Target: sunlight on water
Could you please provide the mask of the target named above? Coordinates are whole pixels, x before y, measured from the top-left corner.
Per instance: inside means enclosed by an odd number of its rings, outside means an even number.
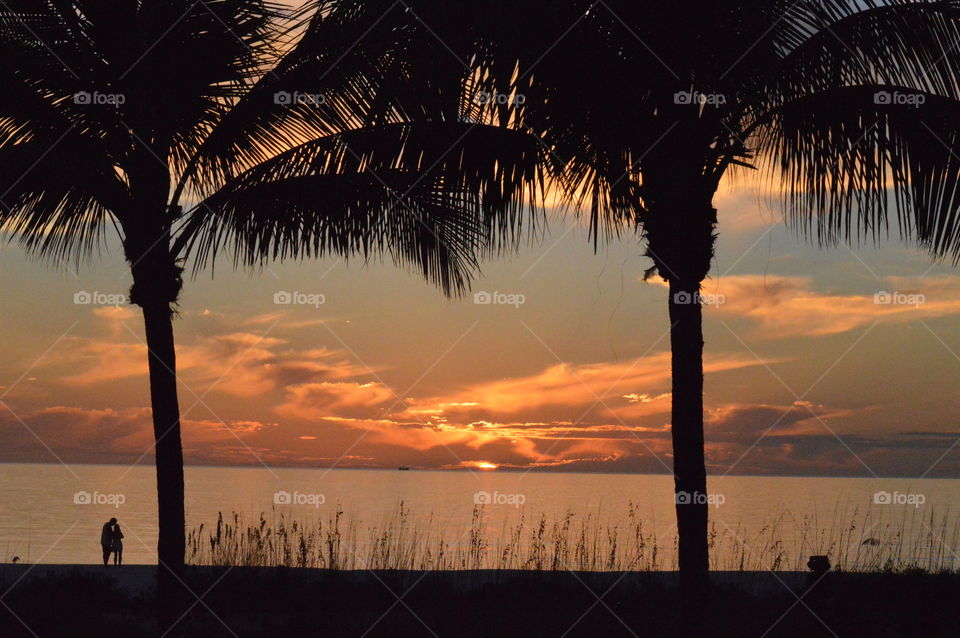
[[[238,511],[242,525],[256,526],[262,514],[270,529],[295,521],[308,529],[319,524],[321,537],[340,510],[345,543],[353,535],[342,567],[429,565],[442,541],[450,550],[440,567],[529,567],[530,556],[542,557],[533,545],[542,516],[545,529],[540,538],[549,556],[564,556],[553,568],[636,569],[673,569],[675,536],[672,477],[655,475],[280,469],[192,467],[186,469],[188,531],[205,525],[200,545],[205,546],[221,512],[229,522]],[[921,480],[765,477],[728,477],[711,479],[711,519],[715,569],[802,569],[810,554],[827,554],[850,569],[882,569],[892,557],[896,566],[957,567],[957,516],[949,507],[960,485],[957,480]],[[71,466],[76,475],[57,465],[0,465],[0,547],[5,562],[97,563],[100,525],[109,518],[118,517],[126,535],[124,560],[129,563],[154,563],[156,538],[155,481],[152,467]],[[393,543],[396,556],[410,549],[406,557],[390,564],[375,556],[377,543]],[[480,554],[456,563],[456,547],[469,555],[471,543]],[[501,556],[515,534],[514,556],[507,561]],[[590,558],[578,555],[576,544],[593,546]],[[402,539],[398,513],[401,501],[406,514]],[[615,561],[608,560],[611,548],[620,552]],[[208,549],[198,556],[210,560]],[[555,550],[566,542],[568,550]]]

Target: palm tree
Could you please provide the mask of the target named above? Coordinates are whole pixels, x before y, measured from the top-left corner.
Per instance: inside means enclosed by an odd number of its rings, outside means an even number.
[[[699,293],[714,256],[717,220],[713,199],[722,178],[734,167],[760,167],[782,184],[784,211],[795,228],[825,244],[884,236],[892,208],[904,232],[938,252],[958,249],[960,110],[957,69],[948,51],[960,42],[960,14],[953,3],[887,0],[767,0],[759,2],[610,2],[594,9],[551,55],[551,64],[535,71],[543,85],[543,98],[528,101],[528,122],[566,163],[561,176],[568,195],[580,202],[590,199],[594,220],[636,222],[642,230],[655,273],[668,282],[672,356],[672,435],[680,568],[683,580],[696,588],[706,583],[709,566],[703,419],[702,313]],[[591,74],[570,73],[574,63]]]
[[[184,561],[184,483],[173,324],[186,259],[192,249],[198,267],[231,248],[237,263],[328,255],[390,256],[400,265],[416,269],[447,292],[461,291],[475,266],[477,252],[492,243],[493,230],[516,229],[520,206],[533,202],[538,148],[533,139],[498,127],[460,117],[463,82],[419,91],[406,112],[397,108],[372,120],[364,115],[386,87],[385,76],[394,69],[389,55],[401,33],[363,41],[357,37],[376,17],[325,1],[294,12],[262,0],[148,0],[123,6],[67,0],[11,0],[0,7],[0,72],[4,89],[0,107],[0,228],[36,254],[63,261],[89,257],[112,229],[118,233],[132,276],[131,302],[141,307],[144,319],[155,439],[159,519],[158,562],[176,576]]]
[[[672,360],[672,435],[680,568],[684,582],[697,589],[708,580],[706,477],[704,450],[701,284],[711,269],[718,216],[712,202],[721,180],[735,169],[761,169],[782,184],[785,216],[798,231],[824,244],[884,237],[892,209],[902,232],[938,254],[960,250],[960,95],[954,48],[960,45],[960,14],[955,3],[917,0],[759,0],[748,2],[576,0],[562,3],[491,3],[483,10],[473,3],[474,20],[464,21],[456,8],[409,0],[409,11],[479,70],[498,79],[502,95],[525,98],[510,125],[536,134],[548,150],[548,166],[569,203],[588,208],[595,239],[634,225],[642,231],[653,266],[646,275],[658,274],[669,284]]]

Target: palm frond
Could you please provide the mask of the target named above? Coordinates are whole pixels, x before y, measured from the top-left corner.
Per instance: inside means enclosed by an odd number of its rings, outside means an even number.
[[[115,210],[129,210],[126,189],[118,177],[107,167],[98,168],[91,160],[97,156],[87,149],[88,143],[80,136],[67,134],[51,147],[46,140],[34,140],[0,147],[0,227],[31,252],[60,261],[76,259],[89,254],[103,240],[105,227]]]
[[[270,259],[389,254],[403,264],[414,267],[449,292],[461,292],[476,264],[476,255],[494,245],[508,246],[521,236],[525,207],[537,208],[541,184],[538,172],[540,150],[535,140],[526,135],[476,124],[436,123],[368,127],[311,141],[250,168],[192,209],[180,231],[179,243],[203,266],[227,248],[233,253],[234,264],[255,265]]]
[[[887,233],[889,210],[894,209],[901,234],[914,237],[938,254],[957,253],[960,241],[960,101],[895,86],[880,85],[839,88],[792,102],[778,110],[756,140],[760,151],[769,157],[770,167],[783,177],[785,207],[797,230],[815,236],[824,243],[867,237],[877,240]]]

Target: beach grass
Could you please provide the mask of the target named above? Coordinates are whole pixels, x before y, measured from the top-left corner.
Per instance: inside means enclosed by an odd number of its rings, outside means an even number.
[[[402,503],[373,524],[347,513],[338,505],[322,516],[297,517],[290,510],[274,509],[250,521],[240,511],[221,515],[210,529],[202,525],[187,534],[187,561],[196,565],[265,567],[279,566],[336,570],[507,570],[607,572],[638,571],[671,571],[676,569],[676,535],[673,527],[657,531],[632,503],[620,520],[606,520],[592,514],[580,516],[573,512],[551,517],[519,509],[493,523],[487,506],[475,506],[470,519],[454,531],[435,514],[417,515]],[[960,564],[960,526],[951,512],[902,508],[897,516],[885,510],[837,508],[829,520],[845,522],[823,525],[815,515],[796,517],[782,510],[756,530],[715,517],[710,526],[711,569],[722,571],[805,571],[809,555],[827,555],[835,571],[860,572],[955,572]]]

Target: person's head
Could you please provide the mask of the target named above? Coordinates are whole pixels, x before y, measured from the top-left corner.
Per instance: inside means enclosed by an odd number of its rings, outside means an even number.
[[[111,518],[108,522],[109,525],[116,525],[117,523],[117,519],[115,518]]]

